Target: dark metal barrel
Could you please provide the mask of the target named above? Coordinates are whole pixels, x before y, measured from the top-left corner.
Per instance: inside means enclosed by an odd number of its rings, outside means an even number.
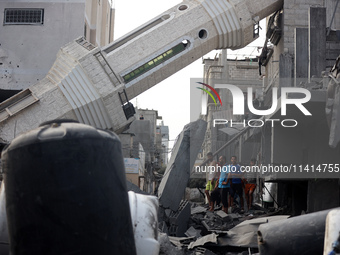
[[[285,220],[281,220],[260,225],[258,231],[259,250],[261,255],[273,254],[278,255],[309,255],[314,254],[318,255],[323,253],[326,217],[330,210],[321,211],[313,213],[290,218]]]
[[[1,181],[0,194],[0,255],[8,255],[9,253],[9,240],[8,233],[6,209],[5,189],[4,183],[2,182]]]
[[[114,133],[97,129],[87,125],[76,123],[65,123],[63,121],[47,123],[14,139],[11,143],[3,152],[3,163],[4,179],[6,187],[6,206],[8,222],[11,255],[24,254],[102,254],[136,254],[127,193],[126,188],[125,173],[120,141]]]

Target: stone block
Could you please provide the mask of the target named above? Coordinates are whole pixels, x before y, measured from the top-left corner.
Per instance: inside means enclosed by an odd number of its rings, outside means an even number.
[[[207,124],[204,120],[197,120],[186,125],[180,135],[173,149],[173,151],[165,173],[159,186],[158,195],[161,207],[168,208],[174,211],[177,211],[181,200],[185,192],[185,188],[190,177],[190,174],[199,151],[200,151],[205,135]]]

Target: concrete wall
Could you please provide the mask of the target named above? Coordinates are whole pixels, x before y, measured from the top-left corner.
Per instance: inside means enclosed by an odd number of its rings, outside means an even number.
[[[308,185],[307,208],[308,212],[312,212],[324,210],[334,208],[339,206],[340,202],[339,195],[340,195],[339,180],[337,179],[316,179],[308,180]]]
[[[133,153],[133,135],[129,133],[123,133],[118,135],[120,139],[121,143],[122,151],[124,159],[125,158],[131,158]]]
[[[340,147],[333,149],[328,144],[329,129],[324,115],[321,109],[325,104],[321,102],[310,108],[313,115],[309,118],[305,117],[297,118],[296,112],[292,112],[292,115],[285,116],[285,118],[292,118],[298,120],[298,126],[294,128],[286,128],[279,125],[274,127],[272,139],[272,163],[281,164],[313,164],[315,165],[329,163],[327,164],[339,163]],[[317,107],[321,112],[316,111]]]
[[[336,0],[326,0],[322,1],[318,0],[284,0],[284,36],[285,52],[293,54],[294,52],[294,29],[297,27],[308,27],[308,14],[310,6],[319,7],[326,7],[327,11],[326,16],[326,25],[328,28],[335,8]],[[332,29],[340,29],[340,13],[339,8],[336,12],[335,18],[332,25]]]
[[[133,121],[130,127],[129,132],[134,134],[135,135],[133,139],[133,157],[139,157],[139,144],[141,144],[146,154],[146,161],[150,162],[151,158],[151,152],[153,156],[153,153],[152,148],[154,143],[153,142],[152,135],[151,122],[148,120],[137,120]]]
[[[308,27],[308,12],[310,6],[319,7],[326,7],[326,26],[328,27],[330,24],[332,16],[334,12],[337,0],[322,0],[324,1],[316,0],[284,0],[284,25],[285,23],[284,32],[284,37],[285,51],[292,54],[294,53],[294,31],[295,27]],[[338,7],[335,15],[333,20],[332,29],[340,29],[340,11]]]
[[[109,0],[103,0],[105,1],[101,1],[100,8],[98,9],[100,12],[100,16],[98,13],[97,17],[100,20],[97,20],[98,28],[100,31],[100,35],[99,37],[97,33],[97,42],[98,46],[104,46],[112,42],[113,40],[113,29],[114,25],[115,9],[111,8],[111,6],[109,2]]]
[[[265,82],[266,86],[272,84],[278,87],[277,78],[282,76],[282,73],[278,72],[279,66],[279,61],[282,54],[284,54],[291,57],[294,63],[296,64],[295,53],[299,52],[299,58],[298,62],[299,70],[293,70],[299,79],[297,80],[293,80],[293,86],[299,85],[301,81],[305,81],[308,75],[300,71],[306,69],[308,66],[309,56],[305,54],[302,47],[308,51],[308,34],[301,32],[304,27],[308,31],[309,10],[311,6],[316,7],[326,7],[326,22],[325,27],[329,27],[335,8],[336,0],[326,0],[322,1],[316,0],[285,0],[283,10],[283,29],[282,37],[278,45],[274,47],[274,52],[269,62],[266,67],[266,73]],[[338,54],[340,47],[339,43],[333,42],[327,42],[326,48],[326,64],[323,63],[325,60],[314,61],[313,58],[321,49],[311,49],[314,55],[311,56],[311,61],[315,64],[317,62],[322,64],[323,68],[321,66],[322,71],[332,66]],[[332,29],[340,29],[340,9],[337,8],[332,25]],[[312,35],[316,36],[311,41],[316,43],[316,38],[325,38],[313,32]],[[314,18],[314,19],[318,25],[320,18]],[[299,37],[295,37],[296,29],[297,29]],[[304,62],[307,66],[301,66]],[[320,33],[325,33],[325,31],[320,31]],[[315,75],[312,69],[312,75]],[[317,42],[317,46],[321,43]],[[321,72],[317,75],[320,76]]]
[[[223,49],[218,58],[214,59],[204,59],[204,81],[210,85],[227,83],[237,85],[246,93],[248,86],[261,85],[263,81],[259,81],[258,66],[258,61],[248,59],[238,60],[228,59],[227,51]],[[235,120],[236,116],[232,116],[232,96],[229,90],[223,89],[217,89],[222,101],[223,105],[219,105],[215,106],[211,98],[208,98],[208,106],[206,120],[208,122],[206,138],[202,155],[204,158],[209,151],[215,152],[225,144],[231,137],[219,130],[223,126],[217,126],[214,128],[212,124],[213,119],[231,119]],[[220,155],[227,156],[229,161],[230,156],[235,154],[235,150],[232,145],[220,152]],[[236,152],[237,156],[240,153]]]
[[[113,41],[114,35],[114,27],[115,9],[111,8],[110,0],[104,0],[100,1],[94,0],[86,0],[85,21],[85,36],[87,40],[94,45],[101,47],[106,45]]]
[[[142,109],[137,109],[136,112],[136,119],[138,120],[141,115],[143,115],[144,119],[150,121],[151,133],[151,142],[154,143],[155,143],[155,138],[157,123],[157,119],[161,119],[160,115],[159,117],[158,115],[158,111],[154,110]]]
[[[161,126],[159,126],[161,131],[162,137],[162,146],[163,152],[161,156],[162,161],[164,165],[166,165],[168,164],[168,160],[169,142],[169,128],[168,126],[164,126],[163,121]]]
[[[227,63],[228,75],[229,79],[234,80],[257,80],[258,78],[258,63],[257,61],[247,60],[236,61],[228,60]]]
[[[90,0],[86,0],[85,11],[85,35],[84,35],[87,41],[89,41],[91,44],[96,45],[96,32],[97,12],[97,8],[98,4],[97,1]]]
[[[326,27],[330,26],[331,18],[332,18],[337,0],[326,0],[322,1],[318,0],[285,0],[284,3],[283,13],[284,21],[284,32],[283,36],[284,48],[283,52],[291,54],[294,56],[294,42],[295,40],[294,31],[296,27],[308,27],[308,14],[310,6],[317,7],[326,7]],[[337,8],[332,25],[332,29],[340,29],[340,12],[339,8]]]
[[[0,25],[0,89],[24,89],[42,79],[47,73],[55,60],[58,50],[64,45],[79,36],[83,35],[85,0],[55,1],[9,1],[2,0],[0,3],[0,21],[3,22],[4,18],[4,8],[44,8],[44,25]]]

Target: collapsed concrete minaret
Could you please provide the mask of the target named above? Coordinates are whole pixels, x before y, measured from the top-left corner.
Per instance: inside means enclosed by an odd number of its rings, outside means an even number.
[[[233,48],[242,48],[258,37],[254,31],[254,25],[261,19],[282,8],[283,0],[187,0],[172,8],[105,47],[100,49],[94,47],[81,38],[75,40],[62,48],[57,55],[57,59],[46,77],[32,86],[0,104],[0,138],[9,142],[17,135],[36,127],[42,122],[53,119],[68,118],[100,128],[110,129],[117,132],[124,130],[133,120],[134,108],[128,101],[150,88],[214,49]]]

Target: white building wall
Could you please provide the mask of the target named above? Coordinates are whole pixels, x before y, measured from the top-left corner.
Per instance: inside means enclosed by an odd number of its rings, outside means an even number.
[[[86,0],[85,9],[85,37],[87,41],[94,45],[96,44],[96,32],[97,12],[97,2],[92,0]]]
[[[85,36],[87,40],[94,45],[102,47],[108,44],[113,41],[114,35],[114,26],[115,10],[113,7],[113,0],[86,0],[85,27]]]
[[[57,0],[53,1],[47,0],[42,1],[6,0],[0,0],[0,35],[0,89],[24,89],[36,83],[44,77],[52,66],[56,58],[56,54],[62,46],[83,34],[84,24],[85,0]],[[44,25],[3,25],[4,19],[4,8],[44,8]]]

